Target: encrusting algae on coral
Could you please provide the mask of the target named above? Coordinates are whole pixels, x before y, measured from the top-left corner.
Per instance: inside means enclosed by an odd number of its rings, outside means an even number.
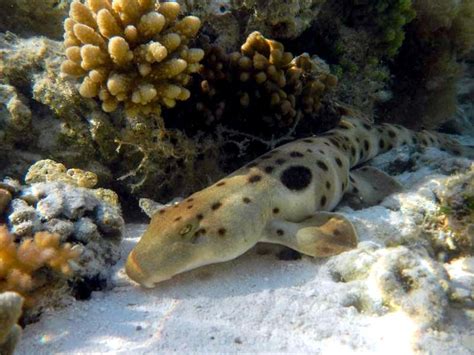
[[[98,97],[101,101],[103,110],[107,112],[115,111],[120,103],[124,103],[127,114],[134,116],[141,114],[161,114],[161,107],[174,107],[177,101],[187,100],[191,93],[185,88],[191,79],[190,74],[198,72],[204,53],[201,49],[187,47],[188,43],[197,33],[201,25],[199,18],[190,15],[179,20],[180,6],[175,2],[160,3],[156,0],[88,0],[84,4],[77,0],[71,4],[70,16],[65,22],[65,43],[67,60],[62,64],[62,71],[67,74],[84,78],[80,87],[80,92],[83,97],[90,98]]]

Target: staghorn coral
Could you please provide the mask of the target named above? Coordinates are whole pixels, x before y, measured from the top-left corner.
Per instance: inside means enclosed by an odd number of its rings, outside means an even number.
[[[79,90],[83,97],[92,98],[98,97],[102,102],[102,109],[107,112],[114,112],[120,103],[124,103],[127,114],[131,116],[146,115],[153,113],[160,116],[162,107],[174,107],[177,101],[187,100],[191,93],[185,88],[191,79],[190,75],[199,70],[199,62],[204,54],[202,50],[188,47],[188,43],[197,33],[201,25],[200,19],[191,15],[178,20],[180,6],[176,3],[160,3],[155,0],[112,0],[90,0],[83,4],[79,1],[75,1],[71,4],[69,17],[65,22],[65,43],[67,60],[62,64],[62,71],[67,74],[84,78]]]
[[[23,238],[20,243],[15,243],[15,237],[9,233],[5,225],[0,225],[0,292],[9,291],[14,291],[26,296],[30,292],[41,285],[41,278],[37,276],[37,271],[44,267],[47,267],[66,276],[72,276],[73,263],[78,259],[82,251],[81,246],[73,246],[69,243],[61,243],[59,235],[46,232],[38,232],[31,238]]]
[[[15,292],[0,292],[0,354],[5,355],[13,355],[15,347],[21,337],[22,329],[17,323],[22,313],[23,302],[23,298]]]
[[[279,42],[265,38],[260,32],[252,32],[242,46],[240,52],[226,53],[220,47],[212,46],[208,49],[204,62],[205,66],[201,74],[204,80],[200,83],[202,95],[197,97],[195,105],[205,118],[208,125],[220,123],[230,128],[268,138],[268,128],[273,127],[272,135],[279,131],[283,132],[300,121],[314,120],[323,106],[323,102],[330,94],[332,88],[336,86],[337,80],[322,63],[312,58],[306,53],[295,57]],[[323,121],[318,121],[320,128],[324,125]],[[325,117],[326,121],[331,121],[332,117]]]

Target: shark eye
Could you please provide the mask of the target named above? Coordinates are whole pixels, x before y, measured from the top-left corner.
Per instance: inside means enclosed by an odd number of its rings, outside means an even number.
[[[179,231],[180,235],[185,235],[189,233],[192,229],[192,225],[190,224],[186,225],[180,232]]]

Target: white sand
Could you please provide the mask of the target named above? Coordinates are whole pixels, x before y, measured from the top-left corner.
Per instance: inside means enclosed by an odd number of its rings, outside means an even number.
[[[422,327],[417,318],[374,302],[372,312],[357,304],[362,301],[371,303],[371,296],[363,300],[361,289],[371,291],[366,278],[341,283],[332,271],[331,259],[313,259],[306,257],[293,261],[281,261],[273,253],[258,255],[255,248],[236,260],[195,270],[158,285],[155,289],[146,290],[130,283],[123,274],[123,260],[144,230],[145,225],[128,225],[123,246],[123,258],[116,267],[114,279],[117,286],[109,290],[94,293],[90,301],[73,301],[67,308],[45,312],[39,322],[26,327],[17,354],[43,354],[60,353],[75,354],[96,353],[131,354],[210,352],[288,352],[334,354],[366,354],[370,353],[405,354],[416,352],[435,354],[474,354],[474,310],[466,306],[450,304],[444,311],[445,317],[441,325],[433,328]],[[420,223],[420,216],[413,212],[429,210],[434,202],[432,190],[444,177],[437,171],[426,168],[413,173],[406,173],[399,177],[411,190],[385,200],[382,205],[355,212],[343,209],[355,224],[363,240],[356,252],[362,252],[368,246],[383,252],[389,240],[398,245],[398,240],[413,238],[413,231]],[[474,270],[464,267],[474,260],[459,260],[451,265],[445,265],[460,288],[469,289],[474,283]],[[447,159],[438,152],[430,152],[436,158],[431,162]]]

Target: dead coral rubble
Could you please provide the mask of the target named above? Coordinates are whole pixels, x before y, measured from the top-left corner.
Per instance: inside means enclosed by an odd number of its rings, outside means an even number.
[[[89,0],[84,4],[77,0],[71,4],[69,17],[65,22],[65,43],[67,59],[62,66],[62,71],[67,74],[84,78],[80,87],[80,92],[83,97],[90,98],[98,97],[102,102],[102,109],[107,112],[115,111],[120,103],[124,103],[126,112],[132,116],[154,113],[160,116],[162,107],[174,107],[177,101],[187,100],[191,93],[185,88],[191,80],[190,74],[199,71],[199,62],[205,53],[200,49],[187,47],[188,43],[197,33],[201,25],[199,18],[190,15],[179,20],[180,5],[172,2],[160,3],[155,0]]]

